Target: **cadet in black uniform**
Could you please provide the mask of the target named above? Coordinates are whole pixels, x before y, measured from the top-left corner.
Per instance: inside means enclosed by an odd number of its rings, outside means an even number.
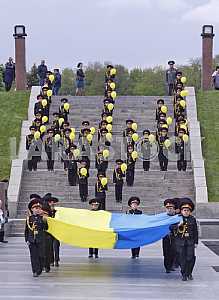
[[[98,153],[96,155],[95,166],[98,172],[98,174],[100,173],[104,175],[105,176],[106,176],[106,172],[108,167],[108,162],[107,158],[104,158],[103,155],[103,151],[98,151]]]
[[[151,149],[152,146],[149,140],[150,131],[148,130],[144,130],[143,132],[143,136],[141,140],[141,151],[143,159],[143,167],[144,171],[149,171],[150,167],[150,163]]]
[[[121,167],[121,166],[123,162],[121,159],[117,159],[116,161],[116,165],[113,174],[113,183],[115,183],[115,194],[116,202],[122,203],[122,199],[123,181],[123,177],[125,177],[125,174],[122,172]]]
[[[80,163],[80,165],[78,169],[78,175],[79,189],[80,197],[82,202],[86,202],[87,201],[88,193],[88,179],[89,175],[87,167],[87,162],[83,160],[81,160]],[[87,170],[87,174],[85,175],[82,174],[81,171],[82,168],[85,168]]]
[[[28,160],[28,170],[30,171],[34,170],[35,172],[37,169],[37,165],[38,163],[41,159],[42,141],[40,138],[37,140],[35,140],[34,135],[36,131],[36,127],[34,126],[29,126],[30,134],[26,136],[26,149],[28,152],[27,158]]]
[[[105,177],[104,174],[100,173],[97,176],[97,181],[95,185],[95,197],[98,201],[100,205],[99,204],[99,209],[104,210],[105,210],[106,204],[105,205],[106,199],[106,192],[108,189],[107,183],[106,185],[102,185],[101,180],[101,179]]]
[[[68,177],[69,185],[72,186],[76,186],[78,182],[78,175],[77,170],[78,170],[77,166],[79,161],[79,157],[75,155],[75,152],[74,152],[77,148],[77,146],[73,144],[70,147],[70,151],[68,155]]]
[[[98,200],[96,199],[91,199],[89,202],[92,211],[98,211],[100,208],[100,204]],[[94,255],[97,260],[98,256],[98,248],[89,248],[89,258],[93,258]]]
[[[156,118],[155,118],[157,122],[159,120],[159,116],[161,112],[161,108],[164,104],[164,100],[162,99],[158,99],[157,102],[156,114]]]
[[[45,140],[45,149],[47,156],[47,167],[48,171],[54,171],[54,160],[55,142],[53,137],[54,133],[53,129],[48,129],[47,131],[48,135]]]
[[[142,211],[138,209],[139,204],[140,206],[140,201],[139,197],[134,196],[132,197],[128,200],[128,205],[131,209],[130,208],[127,212],[127,214],[135,214],[137,215],[142,214]],[[132,248],[131,251],[132,255],[132,259],[139,258],[140,248],[141,247],[136,247],[138,248]]]
[[[61,104],[59,108],[59,112],[62,116],[63,114],[64,121],[67,122],[68,122],[68,120],[69,110],[65,110],[65,103],[68,103],[68,99],[67,98],[63,98],[59,101],[61,101]]]
[[[134,182],[135,166],[136,159],[133,159],[132,154],[132,153],[134,150],[132,145],[128,145],[127,154],[127,162],[126,160],[127,165],[126,178],[127,186],[133,186]]]
[[[81,129],[81,131],[79,135],[78,143],[80,147],[80,149],[81,155],[83,160],[86,161],[86,166],[89,171],[90,165],[90,149],[92,145],[92,140],[90,143],[87,139],[87,135],[91,133],[91,130],[89,128],[85,127],[86,128]],[[82,125],[84,123],[83,121]]]
[[[45,219],[42,215],[42,204],[39,199],[35,198],[33,198],[28,205],[28,208],[30,212],[30,216],[27,217],[25,229],[25,240],[28,246],[29,246],[31,263],[33,275],[35,277],[37,277],[42,273],[44,261],[44,232],[49,228]]]
[[[192,216],[192,212],[194,209],[194,205],[192,201],[187,198],[181,199],[180,210],[180,214],[183,219],[181,223],[177,225],[172,226],[175,237],[175,241],[177,254],[181,270],[182,277],[182,281],[193,280],[192,274],[196,259],[195,254],[195,249],[198,244],[198,231],[197,224],[196,220],[194,216]]]
[[[183,135],[186,134],[186,130],[182,128],[180,128],[178,132],[178,136],[176,138],[175,148],[175,152],[178,154],[177,167],[178,171],[182,171],[180,170],[186,171],[187,166],[187,162],[185,158],[186,154],[186,144],[183,139]]]
[[[51,258],[51,266],[54,266],[59,267],[60,255],[59,256],[60,250],[60,244],[59,240],[58,240],[52,236],[52,240],[53,252]],[[51,212],[51,217],[54,218],[56,213],[55,206],[59,201],[59,199],[55,197],[50,197],[48,201],[48,205],[50,206]]]
[[[170,273],[171,271],[175,271],[174,268],[174,264],[176,260],[176,251],[174,239],[174,236],[172,232],[169,233],[169,234],[165,236],[162,240],[163,253],[164,259],[164,265],[166,272],[166,273]],[[164,206],[166,209],[166,213],[170,216],[174,216],[175,214],[175,203],[174,199],[166,199],[164,202]]]
[[[158,137],[158,157],[160,166],[160,170],[163,171],[167,171],[168,163],[168,150],[165,146],[164,144],[167,139],[169,139],[167,135],[168,131],[168,129],[164,127],[160,129],[160,135]]]

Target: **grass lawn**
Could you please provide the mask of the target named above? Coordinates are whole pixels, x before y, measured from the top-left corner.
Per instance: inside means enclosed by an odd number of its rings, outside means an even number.
[[[10,155],[11,151],[10,150],[10,138],[16,138],[16,147],[18,152],[22,120],[27,119],[27,112],[29,100],[29,92],[17,92],[13,91],[8,93],[4,92],[0,92],[0,180],[4,179],[9,177],[10,173],[11,160]]]
[[[197,94],[198,112],[198,118],[200,122],[201,126],[201,134],[204,138],[202,144],[203,150],[203,154],[205,161],[205,165],[207,181],[208,189],[209,201],[219,201],[219,91],[210,91],[208,92],[200,92]]]

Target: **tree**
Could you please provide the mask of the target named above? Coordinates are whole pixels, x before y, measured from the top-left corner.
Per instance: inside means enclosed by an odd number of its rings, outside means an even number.
[[[75,75],[72,69],[68,68],[65,68],[62,72],[62,85],[60,90],[60,94],[63,95],[75,95],[75,88],[76,90],[75,83]]]
[[[34,64],[31,69],[30,72],[27,73],[27,84],[30,89],[32,86],[36,86],[39,85],[39,82],[37,74],[37,67],[35,63]]]

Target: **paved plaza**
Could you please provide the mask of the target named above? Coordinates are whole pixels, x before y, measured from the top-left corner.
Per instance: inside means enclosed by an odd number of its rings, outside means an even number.
[[[64,245],[61,248],[61,262],[59,268],[53,268],[50,274],[43,273],[42,277],[36,278],[32,277],[29,259],[29,253],[27,248],[24,243],[23,238],[14,237],[9,239],[9,244],[6,245],[0,244],[0,299],[8,300],[11,299],[24,299],[79,300],[89,299],[94,300],[121,300],[144,299],[169,300],[173,299],[182,300],[187,299],[196,300],[214,300],[219,299],[219,274],[211,267],[219,265],[219,257],[200,242],[197,252],[197,264],[194,273],[195,281],[181,282],[178,271],[169,274],[165,274],[162,263],[162,255],[160,242],[141,249],[141,257],[138,261],[130,259],[130,251],[124,250],[101,250],[100,253],[101,258],[97,260],[89,260],[87,257],[87,250],[74,248]]]

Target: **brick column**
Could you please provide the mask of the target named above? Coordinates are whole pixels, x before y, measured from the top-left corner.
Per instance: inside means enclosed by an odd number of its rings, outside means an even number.
[[[202,89],[205,90],[210,90],[212,87],[212,74],[213,68],[212,70],[213,64],[213,36],[214,38],[213,30],[213,26],[211,25],[205,25],[203,26],[202,39]]]
[[[27,83],[26,76],[26,59],[25,42],[25,38],[26,34],[25,31],[25,27],[22,25],[16,25],[15,28],[14,39],[15,37],[15,66],[16,86],[16,90],[26,90]]]

